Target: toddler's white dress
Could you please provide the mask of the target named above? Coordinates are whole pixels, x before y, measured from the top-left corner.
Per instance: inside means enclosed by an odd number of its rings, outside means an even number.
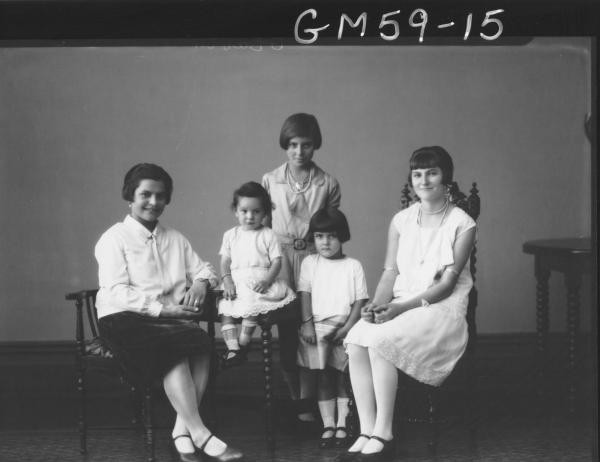
[[[225,232],[219,254],[231,258],[231,275],[236,288],[236,298],[232,300],[221,299],[219,303],[219,314],[239,318],[264,314],[284,306],[296,298],[295,294],[283,279],[277,277],[265,293],[257,293],[251,288],[255,282],[265,278],[274,259],[281,256],[281,250],[276,235],[270,228],[262,227],[257,230],[244,230],[240,225]]]
[[[464,352],[468,338],[467,323],[465,318],[468,301],[468,295],[473,284],[470,272],[470,265],[467,261],[450,296],[439,302],[409,310],[391,320],[381,324],[368,323],[361,320],[350,330],[344,342],[374,349],[403,372],[426,384],[439,386],[450,373]],[[392,222],[399,234],[399,242],[396,260],[399,272],[393,287],[393,302],[414,297],[423,292],[434,283],[434,279],[445,267],[454,263],[453,248],[456,237],[475,226],[475,221],[457,206],[450,210],[439,228],[422,228],[416,223],[420,204],[416,203],[395,215]]]

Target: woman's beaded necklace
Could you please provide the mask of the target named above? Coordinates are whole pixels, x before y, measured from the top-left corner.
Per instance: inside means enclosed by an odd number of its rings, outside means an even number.
[[[292,173],[290,168],[286,165],[286,180],[290,188],[294,193],[298,194],[303,193],[308,190],[311,185],[313,173],[313,169],[310,167],[309,174],[301,181],[297,180]]]
[[[443,214],[441,220],[438,225],[435,229],[439,229],[443,223],[447,213],[450,207],[450,203],[448,199],[446,199],[445,203],[440,209],[433,211],[426,211],[422,210],[422,203],[419,207],[417,219],[418,231],[418,248],[419,262],[421,265],[424,263],[425,257],[426,252],[423,251],[423,247],[421,233],[421,218],[422,214],[433,215],[440,214],[443,210]]]

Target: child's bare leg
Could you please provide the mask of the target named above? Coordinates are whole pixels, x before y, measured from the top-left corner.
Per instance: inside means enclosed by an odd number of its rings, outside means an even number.
[[[238,342],[239,342],[239,346],[243,348],[243,347],[247,346],[250,342],[257,325],[257,317],[251,316],[252,317],[242,318],[241,329]]]
[[[318,386],[317,390],[319,410],[322,418],[324,428],[335,429],[336,395],[336,371],[331,368],[327,367],[323,370],[318,370]],[[335,431],[333,430],[328,430],[323,432],[321,439],[328,439],[333,438]]]

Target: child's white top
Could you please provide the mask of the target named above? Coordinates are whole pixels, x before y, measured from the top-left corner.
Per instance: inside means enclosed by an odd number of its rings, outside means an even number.
[[[315,253],[306,257],[302,263],[297,291],[301,291],[311,293],[313,317],[315,322],[334,316],[342,315],[349,316],[352,304],[358,300],[369,298],[365,276],[361,263],[356,259],[348,257],[337,259],[327,259]]]
[[[223,238],[222,245],[219,254],[231,258],[230,270],[255,267],[269,268],[275,258],[281,257],[281,249],[275,234],[270,228],[262,227],[256,230],[244,230],[240,225],[225,232]]]

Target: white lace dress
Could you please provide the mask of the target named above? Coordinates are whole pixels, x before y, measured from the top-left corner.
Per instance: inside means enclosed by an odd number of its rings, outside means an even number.
[[[260,315],[277,309],[286,305],[296,298],[295,294],[285,281],[278,276],[265,293],[255,292],[252,288],[256,281],[265,278],[274,259],[281,256],[281,249],[275,234],[270,228],[263,227],[257,230],[245,230],[239,226],[226,231],[219,254],[227,256],[231,259],[231,275],[236,288],[237,297],[232,300],[221,299],[219,303],[219,314],[239,318]]]
[[[465,318],[469,292],[472,286],[469,261],[467,261],[450,296],[439,302],[410,310],[383,324],[374,324],[360,320],[349,332],[344,342],[374,349],[403,372],[426,384],[439,386],[450,373],[465,350],[468,338],[467,324]],[[394,216],[393,223],[399,234],[397,261],[399,272],[393,288],[393,302],[411,298],[423,292],[433,284],[436,274],[446,266],[453,264],[453,246],[457,237],[469,229],[475,227],[475,222],[457,206],[450,211],[439,228],[420,228],[417,222],[419,204],[414,204]]]

